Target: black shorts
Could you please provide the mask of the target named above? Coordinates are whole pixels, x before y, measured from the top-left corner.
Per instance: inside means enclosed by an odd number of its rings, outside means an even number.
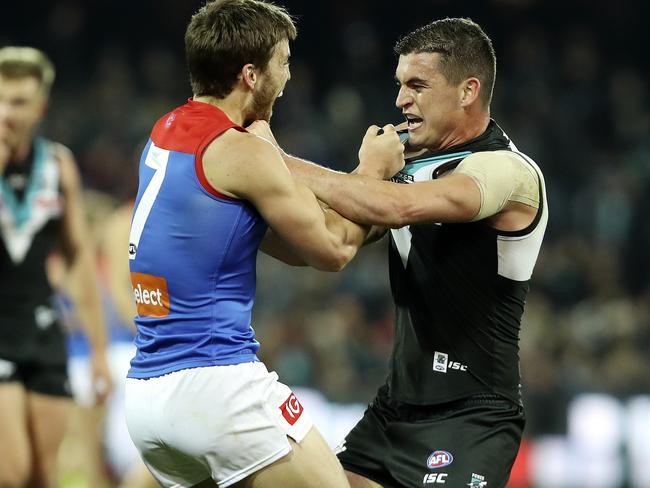
[[[18,362],[10,361],[0,358],[0,384],[14,382],[22,383],[26,390],[46,395],[62,397],[72,397],[68,376],[67,365],[49,365],[32,362]]]
[[[387,488],[436,486],[482,488],[500,488],[505,486],[518,451],[525,421],[522,407],[500,397],[489,395],[481,395],[439,405],[419,406],[400,404],[390,399],[384,385],[359,422],[347,436],[338,456],[344,468],[374,481]]]

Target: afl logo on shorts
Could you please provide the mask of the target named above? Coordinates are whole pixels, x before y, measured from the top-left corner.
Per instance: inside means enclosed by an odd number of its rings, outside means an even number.
[[[165,278],[147,274],[145,273],[131,272],[131,279],[135,301],[137,308],[137,312],[139,316],[144,316],[160,318],[169,315],[170,307],[170,301]]]
[[[300,417],[304,409],[293,392],[283,404],[279,407],[285,420],[291,425],[294,425]]]
[[[428,468],[433,469],[444,467],[450,465],[453,461],[453,456],[450,452],[439,450],[434,452],[428,457],[427,464]]]

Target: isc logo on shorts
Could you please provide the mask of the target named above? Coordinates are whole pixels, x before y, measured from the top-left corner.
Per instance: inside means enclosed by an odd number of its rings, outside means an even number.
[[[137,308],[138,315],[152,317],[166,317],[169,313],[169,299],[166,278],[150,275],[145,273],[131,272],[131,279],[133,288],[134,298]]]
[[[291,425],[294,425],[300,417],[304,409],[293,392],[283,404],[279,407],[285,420]]]

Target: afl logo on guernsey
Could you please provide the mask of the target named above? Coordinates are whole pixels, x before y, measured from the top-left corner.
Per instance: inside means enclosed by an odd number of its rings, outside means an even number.
[[[280,407],[279,407],[285,420],[291,425],[294,425],[298,420],[302,414],[304,409],[293,392],[291,394]]]
[[[450,452],[446,451],[439,450],[434,452],[428,457],[427,464],[428,468],[432,469],[444,467],[450,465],[453,461],[453,456]]]
[[[167,283],[165,278],[137,272],[131,272],[131,278],[135,302],[137,307],[137,312],[139,316],[152,317],[164,317],[168,315],[170,310],[170,304]]]

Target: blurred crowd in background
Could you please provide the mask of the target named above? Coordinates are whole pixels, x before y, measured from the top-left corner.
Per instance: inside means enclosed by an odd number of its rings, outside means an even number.
[[[482,25],[495,44],[498,63],[492,114],[521,150],[533,157],[545,172],[550,208],[549,227],[534,276],[520,335],[523,387],[528,414],[527,436],[564,432],[567,404],[580,392],[606,392],[619,398],[650,391],[650,162],[650,99],[644,7],[643,2],[499,0],[460,3],[452,0],[415,0],[408,5],[385,1],[330,0],[326,1],[280,0],[298,19],[299,37],[292,45],[291,80],[275,109],[271,127],[285,150],[344,171],[355,167],[357,150],[367,125],[402,121],[394,101],[397,92],[393,78],[396,59],[391,50],[399,36],[430,20],[447,16],[468,16]],[[3,14],[0,43],[38,46],[52,57],[58,73],[43,134],[69,146],[77,156],[86,188],[106,194],[114,208],[136,196],[138,155],[155,120],[191,96],[183,56],[183,33],[189,18],[201,3],[194,0],[100,1],[64,0],[54,2],[13,4]],[[258,292],[254,325],[262,346],[259,356],[290,385],[315,387],[335,402],[367,402],[385,378],[393,331],[386,253],[386,239],[368,247],[340,274],[293,268],[261,256],[258,265]]]

